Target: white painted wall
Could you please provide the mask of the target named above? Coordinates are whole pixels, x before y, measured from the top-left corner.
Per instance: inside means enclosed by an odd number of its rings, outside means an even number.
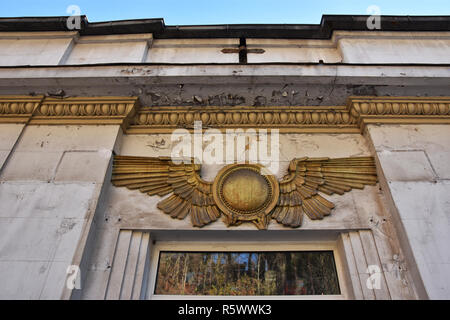
[[[108,43],[86,44],[80,43],[75,46],[66,63],[67,65],[76,64],[85,64],[108,63],[126,62],[135,63],[142,62],[145,50],[147,45],[145,41],[138,43]]]
[[[68,65],[75,64],[119,63],[136,63],[145,62],[146,57],[149,45],[152,40],[152,34],[137,34],[135,35],[84,36],[77,39],[76,43],[64,63]]]
[[[14,124],[2,123],[0,126],[0,170],[1,170],[7,158],[10,154],[25,125],[23,124]]]
[[[342,54],[343,62],[348,63],[371,63],[382,64],[395,63],[406,64],[410,63],[437,64],[450,64],[450,36],[447,31],[445,37],[435,35],[427,37],[423,37],[419,35],[404,38],[400,36],[391,35],[387,38],[382,35],[378,38],[373,37],[369,38],[360,37],[354,38],[343,38],[338,41],[338,46]]]
[[[231,54],[225,54],[221,52],[222,49],[227,48],[232,48],[237,49],[239,45],[239,39],[158,39],[154,41],[148,53],[146,62],[157,63],[239,63],[239,57],[237,53]]]
[[[75,32],[0,32],[0,66],[25,65],[89,64],[106,63],[137,63],[141,62],[156,63],[239,63],[238,53],[225,54],[220,51],[225,48],[239,48],[239,39],[152,39],[152,34],[138,34],[95,36],[80,36]],[[325,63],[331,63],[384,64],[396,63],[401,64],[446,64],[450,63],[450,32],[389,32],[335,31],[330,40],[274,39],[247,39],[248,48],[252,49],[256,48],[265,50],[263,54],[248,53],[248,63],[268,63],[281,62],[304,63],[317,63],[321,60]]]
[[[342,57],[335,43],[330,40],[316,40],[282,39],[247,39],[247,45],[249,49],[263,49],[266,51],[262,54],[252,53],[248,53],[248,63],[255,63],[282,62],[291,62],[304,63],[313,62],[317,63],[321,60],[325,63],[337,63],[342,62]]]
[[[14,152],[5,164],[0,175],[0,260],[0,299],[60,299],[65,287],[67,266],[80,261],[80,253],[83,249],[78,247],[91,222],[110,161],[113,148],[120,130],[119,126],[28,126],[19,140]]]
[[[404,229],[406,238],[412,250],[413,257],[416,262],[428,296],[432,299],[450,299],[450,251],[448,247],[450,239],[450,125],[385,125],[381,126],[369,125],[368,134],[373,143],[382,171],[387,182],[387,186],[395,204],[399,217],[400,228]]]
[[[76,36],[76,32],[0,32],[0,66],[30,65],[58,65],[66,53],[70,46],[74,37]]]

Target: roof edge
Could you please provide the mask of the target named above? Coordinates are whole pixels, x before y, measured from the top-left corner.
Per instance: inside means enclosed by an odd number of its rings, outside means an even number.
[[[166,26],[162,18],[123,20],[88,23],[87,17],[82,15],[79,31],[81,35],[102,35],[125,34],[153,33],[155,39],[210,38],[275,38],[298,39],[330,39],[334,30],[357,31],[368,31],[367,24],[368,15],[323,15],[320,24],[234,24]],[[381,16],[381,31],[450,31],[450,16]],[[22,17],[0,18],[0,32],[72,31],[67,26],[68,16],[59,16],[57,17]]]

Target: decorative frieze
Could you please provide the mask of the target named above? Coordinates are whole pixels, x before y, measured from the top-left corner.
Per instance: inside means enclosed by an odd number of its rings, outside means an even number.
[[[362,131],[366,124],[374,123],[383,124],[441,124],[450,123],[450,97],[428,97],[424,98],[410,97],[350,97],[348,101],[348,109],[353,117],[357,122]]]
[[[123,126],[124,130],[128,125],[129,118],[134,116],[138,103],[138,97],[85,97],[63,98],[56,98],[40,96],[0,96],[0,123],[27,123],[32,125],[39,124],[48,125],[85,124],[118,124]]]
[[[350,97],[346,106],[236,106],[232,107],[200,106],[174,106],[140,107],[138,97],[80,97],[58,98],[39,96],[0,96],[0,123],[19,123],[56,125],[79,124],[120,124],[125,132],[131,134],[152,134],[169,133],[178,128],[194,129],[194,121],[202,121],[203,129],[216,128],[221,130],[243,128],[279,129],[281,133],[362,133],[366,124],[439,124],[450,123],[450,97]]]
[[[0,123],[27,123],[31,117],[36,108],[40,105],[44,97],[42,96],[0,96]]]
[[[35,111],[29,124],[117,124],[124,125],[124,130],[127,125],[127,118],[134,115],[136,104],[139,102],[137,97],[96,97],[92,98],[68,98],[64,99],[50,98],[45,98]]]
[[[234,128],[276,128],[283,132],[293,133],[298,132],[337,132],[354,133],[358,132],[355,119],[351,117],[346,107],[342,106],[329,106],[306,107],[299,106],[273,107],[242,107],[144,107],[134,116],[127,131],[129,133],[169,133],[178,128],[193,129],[194,121],[202,121],[202,127],[223,129]]]

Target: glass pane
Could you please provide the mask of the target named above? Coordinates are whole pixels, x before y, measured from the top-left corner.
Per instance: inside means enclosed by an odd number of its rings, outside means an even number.
[[[155,294],[170,295],[321,295],[340,294],[336,268],[332,251],[284,252],[166,252],[160,251]]]

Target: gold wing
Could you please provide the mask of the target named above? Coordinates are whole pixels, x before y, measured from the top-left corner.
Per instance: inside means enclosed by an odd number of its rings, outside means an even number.
[[[201,227],[220,218],[220,213],[214,201],[212,194],[212,183],[202,180],[199,175],[200,169],[200,165],[194,164],[193,158],[186,164],[180,161],[180,164],[174,163],[170,157],[160,157],[156,158],[146,157],[122,156],[115,156],[114,158],[112,182],[114,186],[121,187],[126,187],[132,190],[138,190],[151,196],[155,195],[164,196],[170,194],[170,196],[158,203],[157,207],[173,218],[183,219],[190,213],[193,226]]]
[[[320,219],[329,214],[335,205],[318,194],[319,191],[329,195],[336,193],[341,195],[351,190],[352,188],[363,189],[365,185],[374,185],[377,181],[376,170],[373,157],[360,157],[331,159],[327,158],[307,158],[293,159],[289,166],[289,172],[280,183],[280,196],[277,206],[273,209],[272,217],[282,224],[291,227],[300,227],[304,211],[310,219]]]

